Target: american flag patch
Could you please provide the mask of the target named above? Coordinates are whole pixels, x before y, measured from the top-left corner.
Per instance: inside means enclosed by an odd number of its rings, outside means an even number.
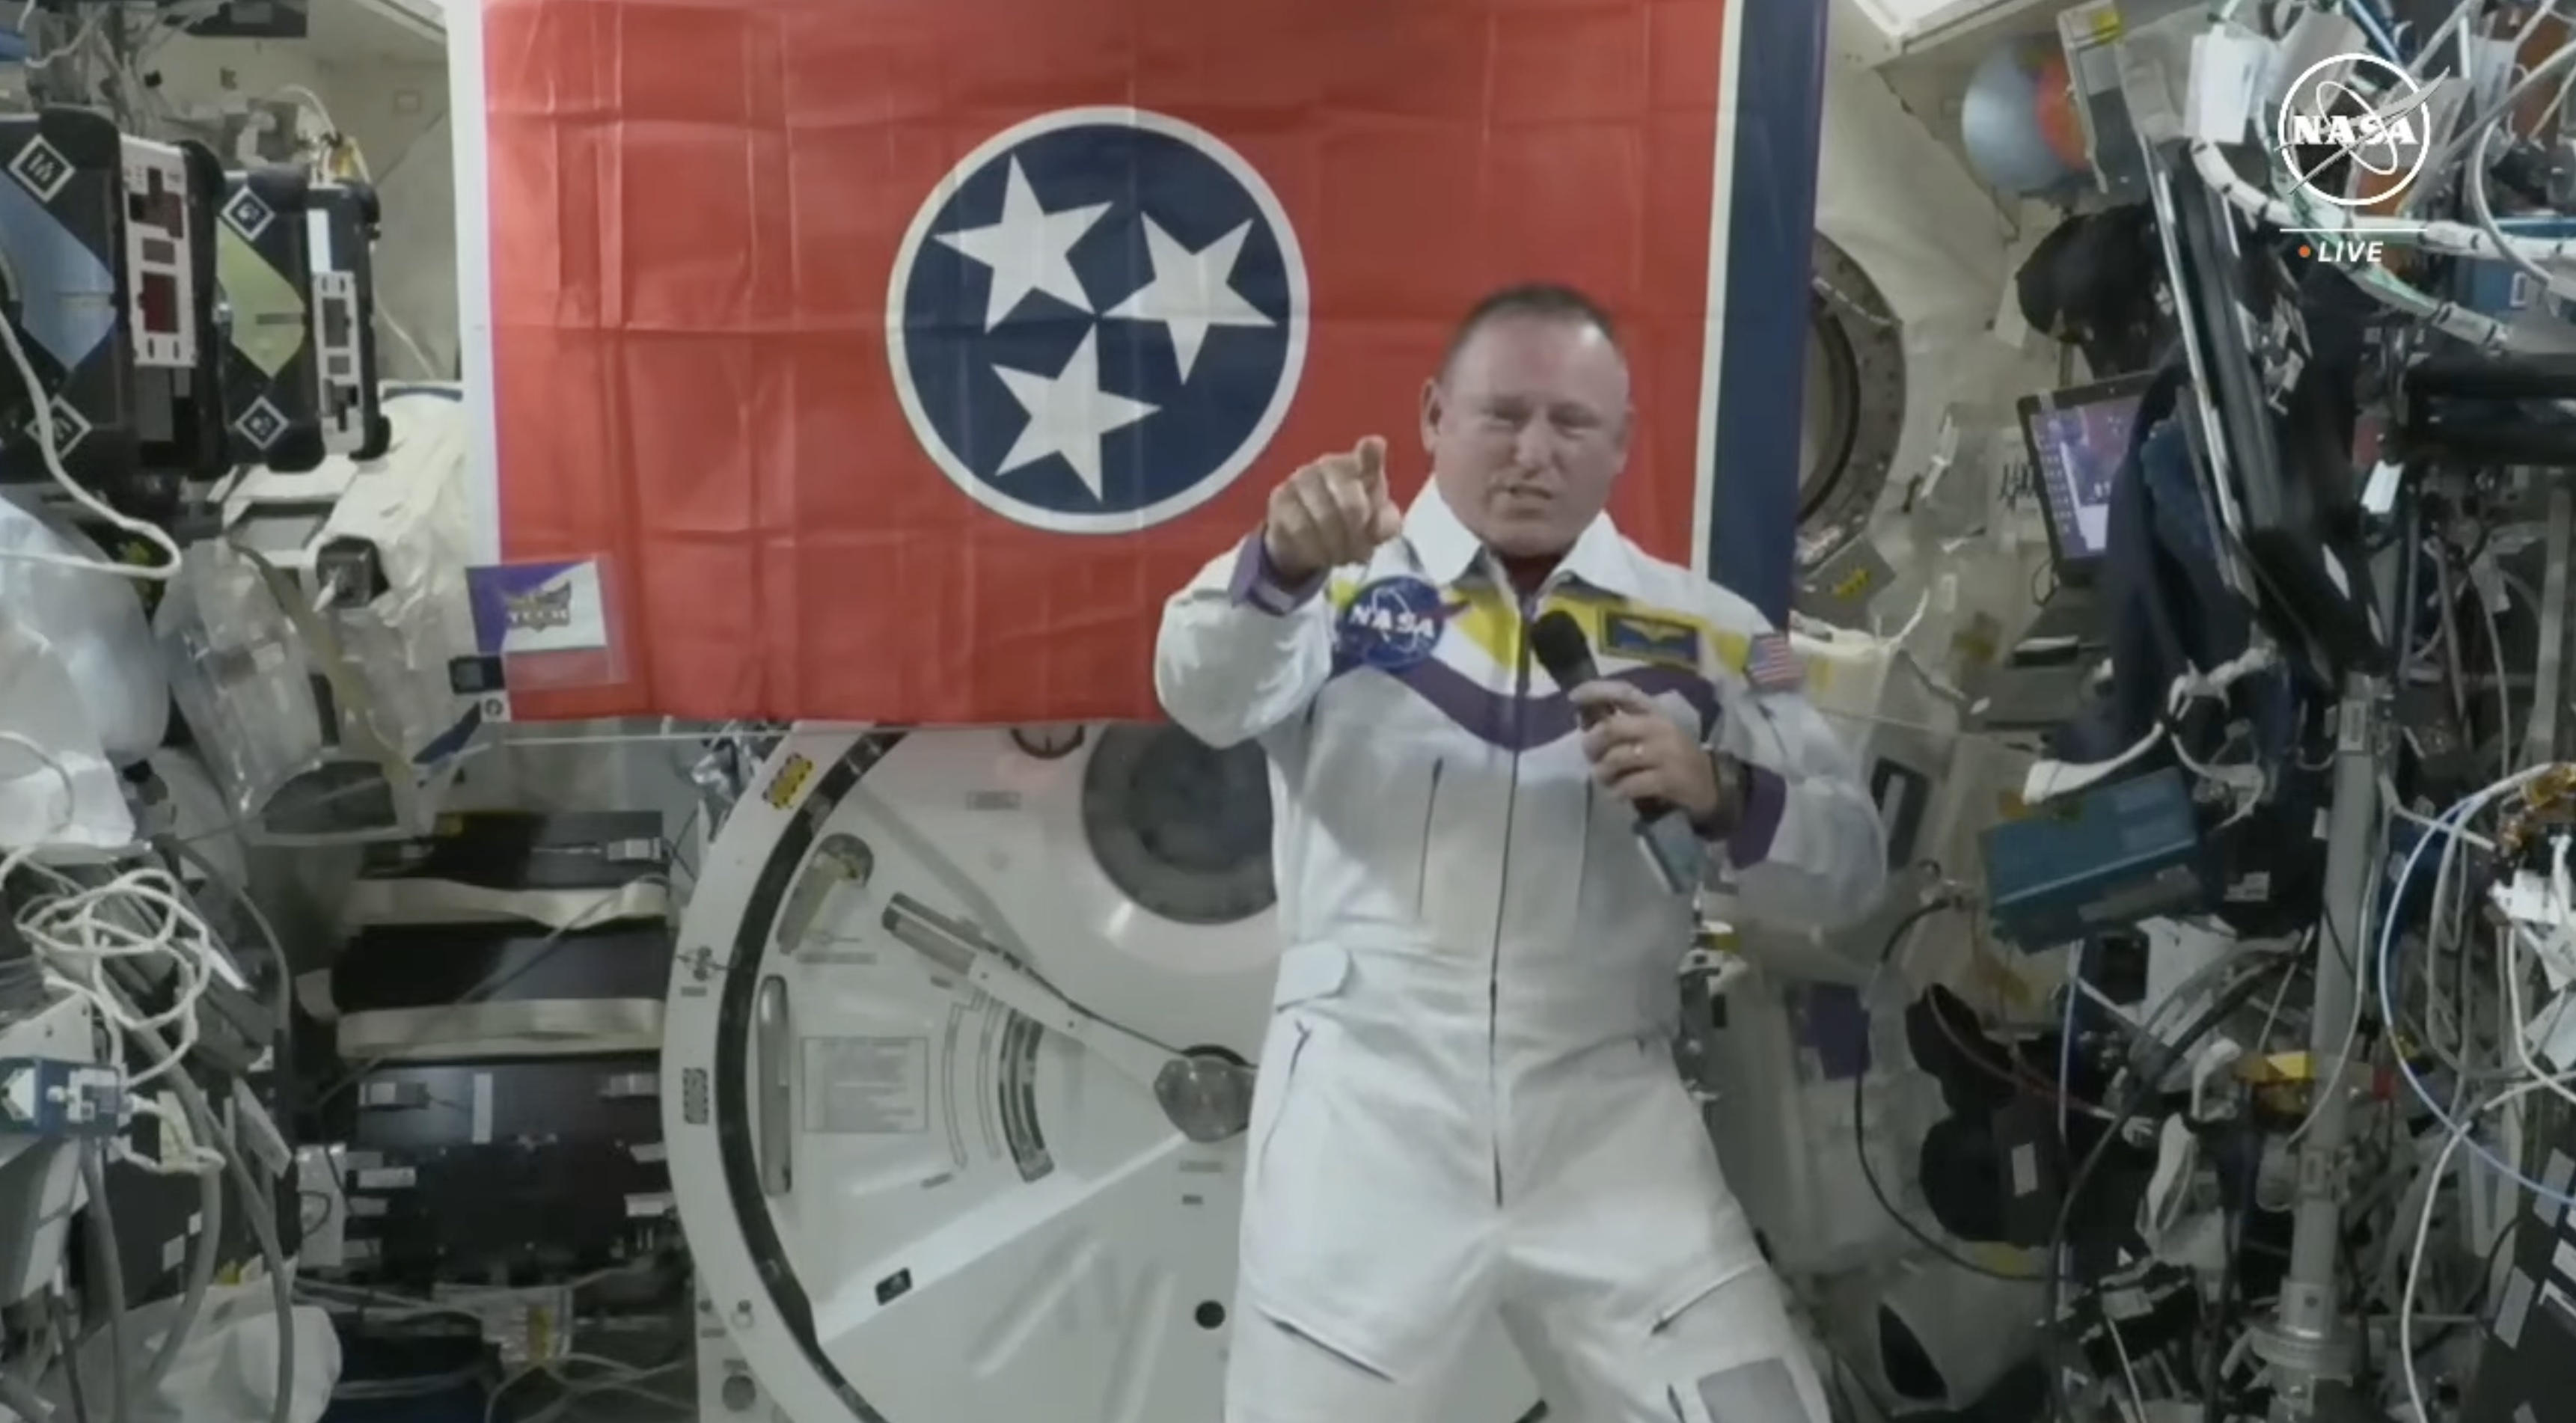
[[[1797,691],[1803,684],[1803,667],[1786,633],[1770,632],[1756,636],[1751,640],[1746,663],[1746,676],[1755,689],[1777,692]]]

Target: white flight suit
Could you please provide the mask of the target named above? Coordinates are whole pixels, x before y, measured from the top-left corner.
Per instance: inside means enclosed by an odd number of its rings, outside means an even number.
[[[1749,767],[1748,814],[1710,860],[1744,917],[1829,926],[1866,912],[1885,880],[1884,834],[1853,757],[1789,679],[1747,680],[1747,648],[1771,628],[1748,603],[1684,569],[1649,557],[1598,518],[1526,605],[1436,491],[1427,488],[1373,560],[1290,590],[1270,576],[1256,534],[1169,600],[1157,647],[1157,692],[1173,720],[1213,746],[1258,739],[1271,761],[1283,958],[1250,1121],[1240,1286],[1226,1387],[1226,1423],[1515,1423],[1442,1416],[1442,1386],[1473,1336],[1496,1311],[1546,1393],[1551,1419],[1606,1423],[1827,1423],[1825,1396],[1671,1059],[1679,963],[1694,935],[1694,903],[1667,890],[1635,842],[1631,808],[1592,780],[1570,703],[1527,653],[1523,629],[1543,611],[1563,607],[1582,623],[1603,675],[1634,682],[1694,733]]]

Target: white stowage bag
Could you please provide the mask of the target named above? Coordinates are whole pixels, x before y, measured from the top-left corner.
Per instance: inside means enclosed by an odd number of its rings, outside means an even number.
[[[89,724],[71,676],[46,641],[25,631],[0,603],[0,854],[33,845],[111,849],[131,842],[134,828],[119,778]]]
[[[135,590],[128,580],[103,572],[4,555],[14,552],[103,564],[103,554],[87,540],[0,498],[0,852],[33,844],[104,849],[129,843],[135,832],[116,769],[157,746],[166,729],[168,693]]]
[[[137,590],[130,580],[104,572],[7,555],[24,553],[96,564],[109,563],[102,551],[81,533],[0,498],[0,606],[23,631],[46,644],[67,673],[103,752],[119,767],[141,759],[164,740],[169,708],[168,691]]]
[[[159,1388],[127,1397],[127,1423],[269,1423],[276,1390],[278,1331],[271,1284],[265,1279],[246,1285],[210,1287],[199,1315]],[[328,1408],[343,1367],[340,1344],[327,1312],[303,1305],[291,1310],[294,1349],[290,1423],[317,1423]],[[128,1312],[124,1323],[126,1362],[137,1370],[150,1357],[181,1301],[175,1297]],[[113,1365],[105,1330],[95,1331],[80,1351],[85,1378],[102,1380]],[[46,1394],[60,1418],[70,1417],[59,1366],[50,1374]]]

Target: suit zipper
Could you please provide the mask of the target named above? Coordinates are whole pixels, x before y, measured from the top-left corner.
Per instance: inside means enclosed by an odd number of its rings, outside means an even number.
[[[1431,854],[1431,837],[1436,820],[1438,798],[1446,759],[1435,759],[1431,771],[1425,802],[1420,840],[1422,848],[1417,863],[1417,892],[1414,910],[1417,921],[1421,920],[1427,910],[1428,873]]]
[[[1515,631],[1515,690],[1510,719],[1513,750],[1503,826],[1504,839],[1497,875],[1497,914],[1489,963],[1488,1068],[1488,1093],[1492,1108],[1492,1174],[1495,1206],[1504,1205],[1503,1164],[1501,1133],[1505,1114],[1499,1074],[1499,1016],[1500,956],[1508,907],[1508,891],[1522,741],[1524,737],[1532,652],[1527,634],[1532,603],[1525,598],[1519,605],[1520,622]]]

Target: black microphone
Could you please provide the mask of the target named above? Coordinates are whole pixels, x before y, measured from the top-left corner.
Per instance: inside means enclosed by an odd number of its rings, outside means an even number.
[[[1695,893],[1703,879],[1707,852],[1705,844],[1679,808],[1652,797],[1634,804],[1637,820],[1634,830],[1643,853],[1669,890],[1677,894]],[[1545,613],[1528,630],[1532,653],[1565,694],[1581,684],[1601,680],[1591,649],[1579,623],[1562,609]],[[1589,708],[1579,712],[1583,725],[1589,727],[1609,717],[1607,709]]]

